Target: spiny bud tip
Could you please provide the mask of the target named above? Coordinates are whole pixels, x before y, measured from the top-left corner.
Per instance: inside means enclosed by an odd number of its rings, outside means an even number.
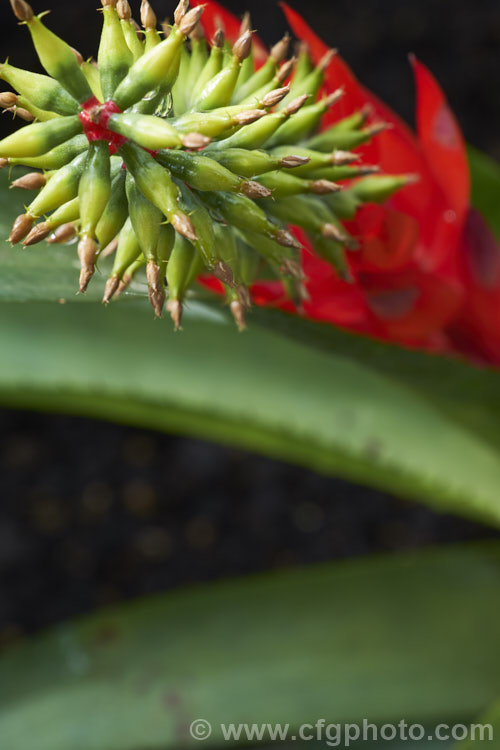
[[[50,244],[64,244],[71,241],[75,237],[76,233],[76,227],[74,223],[70,222],[57,227],[54,231],[50,236],[47,241]]]
[[[266,198],[272,196],[272,191],[268,188],[253,180],[244,181],[241,185],[241,193],[248,197],[252,199]]]
[[[310,184],[311,192],[317,195],[323,195],[332,193],[340,191],[342,189],[340,185],[332,181],[324,179],[317,180],[313,180]]]
[[[97,244],[91,237],[85,237],[78,243],[78,256],[80,260],[81,267],[80,280],[80,286],[79,291],[84,294],[94,273],[96,260],[98,252]]]
[[[238,59],[241,62],[249,56],[251,52],[252,46],[252,42],[253,32],[249,30],[243,33],[236,41],[232,49],[233,53]]]
[[[208,146],[211,142],[211,138],[196,132],[192,132],[185,135],[181,136],[181,140],[182,144],[185,148],[193,150],[197,150],[202,149]]]
[[[188,11],[189,7],[189,0],[181,0],[178,4],[174,13],[174,22],[178,27],[180,23]]]
[[[10,3],[15,16],[18,20],[27,22],[31,20],[34,14],[32,9],[30,5],[24,0],[10,0]]]
[[[108,304],[116,292],[120,283],[120,279],[116,276],[112,276],[106,283],[103,298],[103,304]]]
[[[13,92],[0,92],[0,108],[10,108],[16,105],[18,100],[18,96]]]
[[[293,168],[305,165],[310,162],[310,157],[301,156],[292,154],[281,159],[280,163],[280,167],[285,168]]]
[[[38,243],[45,239],[50,233],[50,226],[45,222],[43,222],[33,227],[23,242],[23,246],[30,246]]]
[[[185,36],[189,36],[192,32],[198,23],[204,11],[205,5],[200,5],[187,12],[180,22],[179,27],[181,34]]]
[[[174,324],[176,330],[180,330],[181,324],[183,309],[182,303],[178,300],[173,300],[169,299],[166,305],[167,309],[170,314]]]
[[[34,222],[34,218],[28,214],[22,214],[16,218],[12,227],[9,238],[9,242],[16,244],[20,241],[25,238],[32,228]]]
[[[11,184],[10,188],[18,188],[30,190],[37,190],[46,185],[47,179],[43,173],[39,172],[34,172],[25,175],[17,179]]]
[[[142,0],[141,5],[140,13],[142,26],[146,29],[151,29],[156,28],[157,24],[157,17],[148,1],[149,0]]]
[[[297,97],[290,102],[285,109],[286,114],[290,115],[294,114],[299,111],[306,102],[311,96],[307,94],[304,94],[298,97]]]
[[[266,115],[266,112],[263,110],[256,109],[252,110],[247,110],[243,112],[237,113],[233,118],[233,122],[238,125],[248,125],[260,119]]]
[[[175,230],[192,242],[196,242],[198,239],[194,226],[190,218],[184,212],[177,212],[172,217],[171,222]]]
[[[273,90],[264,96],[261,103],[263,107],[267,108],[271,108],[275,106],[283,100],[288,94],[290,90],[290,86],[285,86]]]
[[[287,55],[289,47],[290,41],[290,37],[287,32],[282,39],[276,44],[272,47],[270,52],[270,56],[277,64],[283,61]]]
[[[116,7],[120,20],[127,21],[131,19],[132,13],[131,8],[127,0],[118,0]]]

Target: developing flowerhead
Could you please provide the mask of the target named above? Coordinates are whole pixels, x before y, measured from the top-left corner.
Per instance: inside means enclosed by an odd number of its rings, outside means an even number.
[[[29,246],[46,238],[51,242],[70,242],[77,235],[81,293],[88,288],[99,256],[113,254],[113,264],[104,295],[105,303],[122,292],[141,269],[145,268],[151,304],[159,317],[165,305],[179,327],[184,298],[200,276],[216,277],[239,327],[243,327],[253,284],[261,278],[282,280],[284,291],[297,306],[303,296],[299,241],[290,226],[302,228],[317,252],[341,273],[346,269],[344,251],[356,245],[339,221],[353,214],[362,201],[382,199],[405,182],[403,178],[365,176],[377,168],[358,165],[353,151],[379,132],[379,124],[367,125],[367,112],[357,112],[322,131],[322,117],[342,98],[341,90],[323,98],[320,91],[333,50],[315,67],[304,45],[290,58],[288,34],[276,44],[261,67],[255,66],[253,32],[248,14],[244,17],[238,39],[231,45],[220,28],[210,40],[202,32],[203,5],[189,9],[188,0],[181,0],[174,13],[174,23],[158,30],[156,15],[147,0],[140,7],[141,28],[134,22],[128,0],[101,0],[102,32],[97,59],[88,61],[48,29],[25,0],[10,0],[15,16],[27,26],[46,75],[24,71],[6,62],[0,65],[0,77],[15,90],[0,94],[1,106],[30,123],[0,142],[0,167],[22,165],[38,170],[15,180],[12,186],[40,191],[14,223],[9,240]]]

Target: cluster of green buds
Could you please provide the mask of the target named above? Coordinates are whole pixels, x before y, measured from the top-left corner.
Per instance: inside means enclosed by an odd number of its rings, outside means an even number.
[[[200,276],[213,275],[224,285],[226,299],[239,326],[243,328],[252,284],[261,279],[281,279],[288,295],[299,306],[304,294],[300,244],[289,225],[303,227],[317,254],[346,274],[345,251],[357,246],[340,221],[352,216],[363,201],[382,200],[404,183],[404,178],[376,175],[377,166],[360,166],[353,149],[369,141],[384,125],[367,125],[367,111],[360,111],[320,132],[321,119],[342,96],[342,90],[321,97],[325,70],[334,50],[315,67],[304,44],[298,46],[295,56],[288,57],[290,39],[286,36],[272,48],[266,62],[255,71],[253,33],[248,15],[243,18],[239,39],[231,46],[220,29],[211,40],[205,38],[200,21],[204,6],[189,8],[188,0],[179,0],[172,25],[164,21],[159,32],[156,17],[147,0],[142,0],[140,12],[142,28],[133,20],[128,0],[101,0],[103,28],[96,62],[82,56],[47,28],[25,0],[10,0],[15,15],[28,29],[46,75],[24,71],[6,62],[0,65],[0,77],[15,90],[0,94],[0,105],[29,123],[0,142],[0,167],[20,165],[38,170],[16,179],[11,186],[40,191],[15,222],[8,241],[30,246],[46,238],[51,244],[78,241],[81,293],[87,289],[99,258],[113,255],[113,266],[104,292],[105,303],[124,290],[139,270],[145,269],[151,304],[159,317],[165,305],[178,328],[184,298]]]

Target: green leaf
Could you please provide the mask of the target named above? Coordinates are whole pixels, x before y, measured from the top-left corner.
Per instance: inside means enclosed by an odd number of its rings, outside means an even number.
[[[480,211],[500,241],[500,213],[498,209],[500,193],[500,166],[497,162],[473,147],[468,146],[468,154],[472,183],[472,190],[471,201],[473,206]]]
[[[324,565],[180,591],[132,603],[57,628],[5,653],[0,660],[0,733],[3,748],[29,750],[148,750],[193,745],[187,730],[192,720],[202,718],[213,723],[213,745],[229,747],[220,740],[220,723],[290,723],[292,731],[301,724],[323,718],[329,723],[358,722],[396,722],[421,723],[431,727],[439,722],[468,721],[482,711],[500,692],[500,643],[498,582],[500,578],[500,549],[494,546],[451,548],[415,554]]]
[[[500,701],[496,701],[494,705],[468,724],[469,734],[468,738],[454,745],[454,750],[472,750],[481,746],[484,747],[486,742],[492,743],[487,746],[495,749],[499,746],[500,730]]]
[[[437,508],[500,524],[500,375],[461,363],[385,345],[274,311],[254,310],[249,330],[241,336],[218,304],[192,304],[182,333],[175,333],[169,320],[155,321],[145,299],[127,298],[105,308],[96,303],[104,282],[98,277],[91,297],[76,296],[77,267],[75,247],[53,248],[44,244],[25,251],[5,245],[0,250],[0,403],[10,406],[74,413],[197,436],[244,447],[424,501]],[[7,190],[3,173],[1,232],[5,235],[19,207],[19,198]]]

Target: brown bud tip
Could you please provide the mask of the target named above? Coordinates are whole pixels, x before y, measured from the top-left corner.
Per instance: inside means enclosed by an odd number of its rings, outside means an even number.
[[[161,270],[159,265],[155,260],[151,260],[147,262],[146,270],[146,274],[149,287],[155,291],[161,288],[162,284],[161,279]]]
[[[251,23],[251,19],[250,12],[246,11],[243,16],[242,19],[240,29],[240,36],[244,34],[245,32],[250,31],[252,27]]]
[[[165,289],[161,287],[154,291],[150,286],[149,291],[149,300],[157,318],[161,318],[166,297]]]
[[[367,136],[373,137],[388,129],[392,127],[391,123],[379,122],[373,124],[366,128],[365,132]]]
[[[297,155],[289,155],[280,160],[280,167],[285,168],[293,168],[304,165],[310,162],[310,159],[311,158]]]
[[[281,229],[276,232],[275,236],[275,240],[280,244],[285,247],[289,247],[299,249],[302,247],[299,241],[287,230]]]
[[[357,172],[358,176],[367,176],[380,173],[381,169],[378,165],[366,165],[358,168]]]
[[[170,34],[172,29],[171,28],[170,22],[168,18],[167,18],[161,22],[161,25],[163,33],[165,38],[168,38]]]
[[[104,259],[111,256],[117,249],[119,242],[119,236],[116,236],[100,253],[100,259]]]
[[[38,243],[45,239],[50,233],[50,226],[48,226],[46,222],[43,222],[33,227],[23,242],[24,246],[30,246]]]
[[[9,164],[9,160],[5,158],[0,158],[0,170],[6,168]]]
[[[117,9],[118,15],[121,20],[127,21],[131,19],[132,13],[131,8],[127,0],[118,0],[116,7]]]
[[[72,47],[71,48],[71,49],[79,65],[82,65],[84,61],[82,54],[76,49]]]
[[[179,25],[179,29],[182,35],[189,36],[197,25],[204,11],[205,5],[200,5],[187,12],[185,16],[182,19]]]
[[[34,222],[34,218],[28,214],[22,214],[16,218],[12,227],[9,238],[9,242],[15,244],[24,239],[31,229]]]
[[[301,266],[299,262],[285,257],[281,265],[281,270],[285,275],[289,275],[300,281],[304,280],[304,275]]]
[[[245,310],[243,304],[238,300],[233,300],[230,304],[230,308],[231,312],[240,332],[242,332],[246,327]]]
[[[318,64],[318,69],[322,71],[322,72],[326,71],[330,64],[333,58],[337,55],[338,51],[337,49],[329,49],[320,60]]]
[[[367,103],[361,108],[360,113],[361,115],[363,120],[363,124],[365,124],[373,114],[374,112],[374,108],[372,104],[371,103]]]
[[[89,237],[85,237],[78,243],[78,256],[80,260],[81,267],[79,292],[83,293],[85,292],[94,273],[95,267],[95,262],[97,257],[98,251],[97,245],[95,241]]]
[[[325,106],[330,107],[337,103],[344,95],[344,88],[340,88],[325,97],[323,101]]]
[[[243,112],[237,113],[233,118],[234,123],[241,126],[250,124],[258,120],[267,114],[264,110],[255,109],[253,110],[247,110]]]
[[[194,226],[190,218],[184,213],[179,211],[171,217],[171,222],[175,230],[192,242],[196,242],[198,239]]]
[[[0,108],[8,108],[12,107],[16,105],[18,100],[18,96],[12,92],[0,92]]]
[[[247,286],[243,284],[240,284],[235,287],[236,294],[237,292],[238,299],[245,309],[251,309],[252,305],[252,301],[251,297],[250,292]]]
[[[194,42],[198,42],[204,40],[205,36],[203,28],[201,24],[199,22],[193,30],[190,36],[190,40]]]
[[[102,7],[116,7],[117,3],[117,0],[101,0],[101,3]]]
[[[306,102],[310,97],[308,94],[304,94],[298,97],[297,97],[290,102],[284,110],[287,115],[292,115],[299,111]]]
[[[405,183],[407,185],[411,185],[416,184],[420,182],[421,178],[419,174],[413,173],[415,174],[410,174],[404,175]]]
[[[44,186],[47,181],[46,177],[43,173],[39,172],[34,172],[25,175],[12,182],[11,187],[14,188],[18,188],[30,190],[37,190]]]
[[[26,122],[32,123],[35,118],[33,114],[27,110],[23,108],[14,106],[15,107],[9,107],[3,111],[13,113],[14,117],[18,117]]]
[[[120,281],[118,285],[117,291],[115,292],[116,296],[118,296],[124,292],[130,284],[132,282],[133,276],[129,274],[125,274],[121,280]]]
[[[340,243],[348,245],[352,240],[349,234],[341,227],[339,227],[332,223],[327,223],[323,225],[321,232],[324,237],[335,240]]]
[[[49,244],[64,244],[71,241],[75,237],[76,233],[76,227],[74,223],[67,223],[60,226],[55,229],[47,240]]]
[[[332,193],[337,192],[341,190],[341,186],[335,182],[324,179],[320,179],[318,180],[314,180],[310,182],[310,186],[311,192],[317,195],[323,195]]]
[[[33,17],[33,11],[30,5],[24,0],[10,0],[11,7],[17,19],[21,21],[30,21]]]
[[[195,132],[194,132],[181,136],[181,140],[182,144],[185,148],[194,150],[203,149],[211,143],[211,138]]]
[[[223,30],[219,28],[216,32],[212,40],[212,44],[213,46],[221,49],[224,45],[225,41],[225,36]]]
[[[146,29],[152,29],[156,28],[157,24],[157,18],[151,6],[147,0],[142,0],[141,5],[140,14],[142,26]]]
[[[338,166],[342,166],[347,165],[360,159],[360,154],[353,153],[348,151],[337,150],[332,153],[331,157],[331,161],[332,165]]]
[[[248,180],[241,183],[240,189],[243,194],[252,199],[265,198],[272,196],[272,191],[266,187],[257,182],[252,180]]]
[[[188,11],[189,5],[189,0],[181,0],[178,4],[174,13],[174,22],[178,27],[180,23]]]
[[[183,311],[182,303],[178,300],[169,299],[167,302],[166,307],[172,318],[176,330],[179,330],[181,326],[182,315]]]
[[[305,55],[310,56],[309,46],[306,41],[298,40],[295,44],[294,48],[295,54],[297,57]]]
[[[270,52],[270,56],[276,63],[280,63],[287,55],[289,47],[290,41],[290,37],[287,32],[282,39],[276,44],[272,47]]]
[[[234,287],[234,278],[232,270],[224,261],[218,260],[215,264],[213,270],[213,275],[223,283],[231,287]]]
[[[103,298],[103,304],[108,304],[116,292],[118,288],[120,283],[120,279],[116,276],[111,276],[106,283]]]
[[[292,57],[291,59],[283,63],[278,72],[276,77],[279,82],[282,83],[291,75],[296,64],[296,58]]]
[[[275,106],[280,102],[288,95],[291,86],[286,86],[279,88],[273,90],[264,96],[262,100],[262,106],[266,108],[271,108]]]
[[[253,32],[249,30],[243,33],[236,41],[232,48],[233,54],[237,59],[241,62],[249,56],[251,52],[252,48],[252,42]]]

